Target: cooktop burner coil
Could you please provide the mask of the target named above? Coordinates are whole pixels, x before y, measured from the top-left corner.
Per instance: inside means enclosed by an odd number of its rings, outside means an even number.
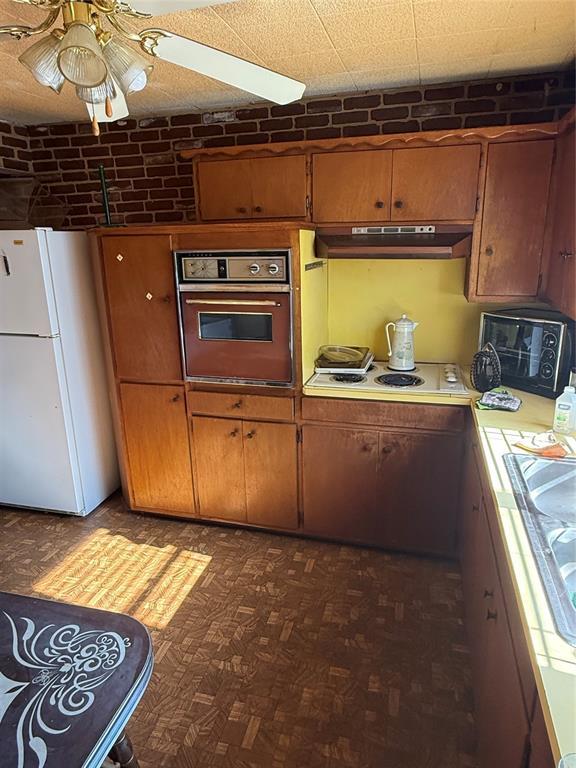
[[[361,383],[367,380],[366,376],[359,374],[335,374],[330,377],[332,381],[339,383]]]
[[[424,380],[418,376],[401,373],[394,374],[386,374],[375,377],[375,382],[383,386],[397,387],[400,388],[421,386],[424,382]]]

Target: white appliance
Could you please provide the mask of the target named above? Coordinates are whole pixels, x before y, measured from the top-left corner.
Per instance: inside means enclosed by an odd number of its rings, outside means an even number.
[[[386,326],[386,333],[388,344],[389,356],[389,365],[390,369],[398,371],[413,371],[415,366],[414,349],[414,331],[419,324],[408,318],[406,314],[402,314],[401,318],[393,322],[389,322]],[[391,344],[389,328],[394,327],[394,336],[393,341]]]
[[[314,374],[304,386],[338,390],[348,390],[354,392],[383,393],[405,393],[438,394],[461,396],[468,396],[468,391],[463,382],[462,374],[458,366],[454,364],[428,363],[416,363],[415,367],[410,373],[393,371],[385,362],[375,361],[366,374]]]
[[[79,232],[57,232],[47,229],[0,232],[0,504],[42,509],[85,516],[118,487],[119,481],[110,406],[107,390],[102,343],[97,312],[87,236]]]

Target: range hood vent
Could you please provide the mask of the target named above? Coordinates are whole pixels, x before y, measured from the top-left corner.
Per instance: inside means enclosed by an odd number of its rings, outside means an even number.
[[[336,228],[320,230],[316,233],[316,254],[318,258],[339,259],[447,259],[464,258],[470,256],[472,235],[469,228],[451,228],[447,226],[421,225],[404,225],[400,226],[377,226],[355,227],[351,229]]]

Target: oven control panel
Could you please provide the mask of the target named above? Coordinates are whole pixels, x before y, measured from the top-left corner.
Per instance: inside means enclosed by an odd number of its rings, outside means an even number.
[[[202,252],[174,251],[177,274],[179,284],[208,282],[217,283],[289,283],[289,250],[257,250],[253,251],[210,251]]]

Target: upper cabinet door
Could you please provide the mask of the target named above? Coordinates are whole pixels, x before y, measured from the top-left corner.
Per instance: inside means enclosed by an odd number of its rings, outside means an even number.
[[[555,163],[553,205],[551,224],[551,243],[547,271],[546,296],[554,306],[576,320],[576,276],[575,272],[576,252],[575,232],[576,228],[576,175],[575,171],[576,161],[575,155],[576,143],[575,132],[573,128],[560,135],[557,141],[557,155]]]
[[[554,144],[554,140],[493,144],[488,147],[487,171],[479,255],[477,292],[478,296],[509,297],[536,297],[538,293],[544,235]]]
[[[313,155],[313,220],[317,222],[377,222],[390,220],[390,203],[392,172],[392,151],[388,150],[323,153]]]
[[[197,176],[200,201],[200,214],[203,220],[245,219],[249,217],[252,206],[252,194],[250,182],[251,177],[249,160],[226,160],[222,161],[199,162],[197,166]]]
[[[391,220],[396,221],[469,221],[475,218],[477,190],[481,151],[480,145],[457,146],[405,149],[395,150],[393,160],[392,195]]]
[[[250,167],[252,191],[252,209],[250,214],[251,218],[303,218],[307,215],[306,196],[306,159],[304,155],[293,155],[280,157],[260,158],[250,160]]]
[[[198,162],[197,171],[201,216],[204,221],[264,218],[302,218],[306,216],[306,159],[304,155],[202,162]]]
[[[173,263],[169,236],[156,235],[148,236],[102,237],[104,271],[114,360],[117,377],[136,379],[143,381],[169,381],[182,379],[181,361]]]

